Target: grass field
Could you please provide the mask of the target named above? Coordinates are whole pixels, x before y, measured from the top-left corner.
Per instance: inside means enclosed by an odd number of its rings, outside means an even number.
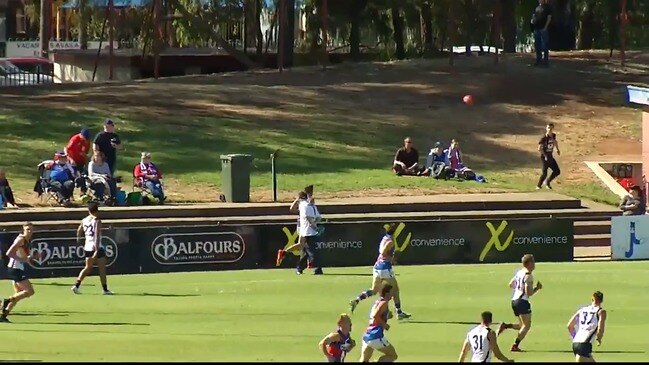
[[[558,193],[616,204],[618,198],[607,190],[583,162],[599,155],[640,155],[640,113],[624,104],[623,85],[647,83],[641,72],[616,72],[605,61],[557,56],[550,70],[528,67],[529,57],[508,54],[496,68],[489,57],[459,57],[453,70],[448,68],[446,59],[379,63],[341,64],[324,72],[317,68],[297,68],[280,75],[274,71],[174,78],[127,83],[60,85],[52,90],[37,88],[2,91],[0,123],[0,165],[5,168],[19,198],[28,205],[37,203],[32,194],[37,164],[64,146],[70,136],[86,125],[97,133],[105,116],[114,118],[125,149],[119,152],[118,172],[129,185],[131,171],[142,150],[152,151],[154,160],[165,174],[167,191],[171,202],[217,201],[221,188],[220,153],[252,153],[255,158],[252,170],[252,200],[265,201],[271,200],[270,153],[281,148],[278,163],[280,199],[289,201],[300,187],[315,183],[319,197],[384,196],[441,193],[534,191],[540,162],[535,148],[547,122],[555,122],[563,153],[559,159],[563,172],[554,185]],[[391,160],[407,135],[414,137],[422,162],[435,140],[448,145],[452,137],[461,140],[465,163],[487,179],[487,184],[436,181],[432,179],[400,178],[390,173]],[[470,108],[460,102],[466,93],[474,95],[476,103]]]
[[[21,303],[11,317],[14,323],[0,325],[1,357],[6,360],[79,361],[324,361],[316,345],[320,338],[333,329],[338,314],[348,310],[347,302],[372,281],[368,267],[327,269],[325,276],[306,275],[299,277],[289,270],[213,272],[151,275],[114,276],[108,281],[116,296],[101,296],[97,277],[90,277],[82,288],[83,294],[76,296],[70,292],[71,279],[35,280],[36,295]],[[646,325],[649,312],[646,279],[649,272],[649,262],[539,264],[534,276],[544,284],[543,290],[532,301],[534,317],[532,330],[521,346],[527,352],[510,355],[517,361],[574,361],[565,324],[580,305],[588,304],[590,295],[596,289],[605,293],[604,306],[609,314],[606,333],[602,346],[594,349],[597,361],[647,361]],[[387,335],[400,355],[399,361],[456,361],[464,335],[483,310],[493,310],[495,322],[512,320],[507,283],[517,268],[516,264],[500,265],[409,266],[397,268],[404,309],[414,315],[411,320],[397,323],[394,319]],[[359,341],[365,328],[370,304],[370,299],[360,304],[353,318],[353,338]],[[515,333],[507,330],[498,340],[507,356]],[[358,347],[349,354],[348,361],[357,362],[360,352]],[[2,291],[6,293],[10,290],[9,282],[4,281]]]

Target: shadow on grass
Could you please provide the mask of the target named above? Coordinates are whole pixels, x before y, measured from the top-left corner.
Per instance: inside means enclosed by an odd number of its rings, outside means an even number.
[[[411,320],[407,320],[399,323],[423,324],[447,324],[466,325],[477,325],[480,323],[476,322],[456,321],[427,321]]]
[[[325,273],[325,276],[347,276],[366,277],[372,277],[373,275],[374,274],[370,274],[364,273],[366,274],[360,273]]]
[[[24,316],[42,316],[61,317],[65,317],[69,316],[69,314],[63,313],[59,313],[51,312],[53,313],[48,312],[32,313],[23,313],[17,312],[19,313],[11,313],[11,316],[19,316],[17,317]]]
[[[151,293],[117,293],[119,294],[114,294],[114,296],[134,296],[153,297],[194,297],[201,296],[198,294],[171,294]]]
[[[66,325],[75,326],[79,325],[100,326],[150,326],[150,323],[142,323],[120,322],[31,322],[27,323],[20,323],[26,325]]]
[[[637,351],[629,350],[625,351],[621,350],[596,350],[594,349],[593,353],[595,354],[593,355],[600,354],[626,354],[633,353],[631,354],[646,353],[643,351]],[[539,353],[568,353],[573,354],[573,351],[569,350],[525,350],[522,352]]]
[[[36,283],[32,283],[32,285],[37,286],[48,286],[67,287],[72,287],[72,284],[66,283],[53,282],[51,283],[44,283],[34,282]],[[88,286],[93,287],[97,285],[95,284],[83,284],[84,287]]]

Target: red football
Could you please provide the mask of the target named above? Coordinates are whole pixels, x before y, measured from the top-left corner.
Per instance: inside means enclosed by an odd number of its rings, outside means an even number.
[[[471,105],[473,104],[473,99],[472,95],[465,95],[463,98],[463,102],[466,104]]]

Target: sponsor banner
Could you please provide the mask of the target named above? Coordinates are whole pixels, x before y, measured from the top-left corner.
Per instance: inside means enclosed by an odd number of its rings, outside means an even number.
[[[523,254],[534,254],[536,261],[572,261],[574,254],[574,224],[572,220],[556,219],[514,219],[510,220],[478,221],[452,222],[452,231],[463,232],[471,248],[472,262],[496,263],[519,262]]]
[[[180,227],[131,230],[130,237],[131,242],[138,242],[139,251],[138,260],[142,273],[184,271],[247,269],[255,268],[258,260],[257,240],[256,229],[250,226],[219,226],[215,227]]]
[[[35,232],[30,245],[30,254],[36,258],[29,263],[28,276],[37,278],[69,276],[76,276],[85,265],[85,259],[84,242],[77,243],[76,231],[59,231],[57,232]],[[114,230],[103,230],[101,240],[106,252],[106,264],[109,273],[118,273],[122,274],[138,272],[137,264],[134,259],[134,251],[127,244],[117,244]]]
[[[649,216],[645,215],[638,215],[634,216],[620,216],[612,217],[611,222],[611,251],[612,259],[617,260],[649,259]]]
[[[397,264],[406,265],[420,264],[493,263],[518,262],[525,253],[533,254],[538,261],[571,261],[573,257],[574,235],[573,222],[569,220],[535,219],[534,220],[462,221],[398,222],[393,238],[395,242],[395,256]],[[382,223],[327,223],[324,233],[319,236],[316,244],[323,266],[360,266],[373,265],[378,255],[378,246],[388,224]],[[261,227],[259,234],[263,260],[260,265],[264,267],[274,267],[277,251],[297,243],[298,237],[295,225],[269,225]],[[300,254],[299,249],[287,253],[280,267],[295,267]]]
[[[7,41],[5,47],[5,57],[9,58],[12,57],[40,57],[40,45],[39,41]],[[80,49],[80,43],[77,41],[50,41],[48,49],[53,50]],[[98,49],[100,41],[89,41],[87,45],[88,49]],[[109,43],[105,40],[102,44],[102,48],[108,47]],[[114,48],[118,48],[118,42],[114,42]]]

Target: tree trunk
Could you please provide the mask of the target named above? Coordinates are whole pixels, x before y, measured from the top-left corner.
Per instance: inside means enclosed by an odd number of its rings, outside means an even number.
[[[295,32],[295,0],[285,0],[285,11],[286,19],[281,22],[280,26],[285,26],[286,30],[284,33],[284,67],[292,67],[293,63],[294,50]]]
[[[258,56],[261,56],[263,49],[263,35],[261,29],[262,4],[262,0],[255,0],[255,20],[254,20],[256,36],[256,52]]]
[[[426,1],[421,4],[421,16],[423,28],[423,39],[424,51],[429,52],[433,49],[433,30],[432,17],[431,4]]]
[[[87,0],[79,0],[79,38],[80,48],[83,50],[87,49],[88,35],[88,23],[89,13],[88,9],[86,5]]]
[[[594,6],[588,1],[584,3],[584,7],[582,11],[581,16],[578,38],[578,49],[592,49],[593,44],[594,28],[595,23],[594,18]]]
[[[516,36],[517,28],[516,23],[515,0],[499,0],[501,7],[501,26],[503,41],[504,39],[503,51],[507,53],[516,53],[516,43],[517,41]]]
[[[350,36],[349,40],[350,44],[350,51],[352,60],[356,62],[360,61],[360,31],[361,13],[367,4],[367,0],[352,0],[352,4],[350,6]]]
[[[405,58],[405,49],[403,33],[403,20],[400,14],[400,8],[396,1],[395,1],[391,7],[391,11],[393,27],[393,33],[396,51],[396,57],[401,60]]]

